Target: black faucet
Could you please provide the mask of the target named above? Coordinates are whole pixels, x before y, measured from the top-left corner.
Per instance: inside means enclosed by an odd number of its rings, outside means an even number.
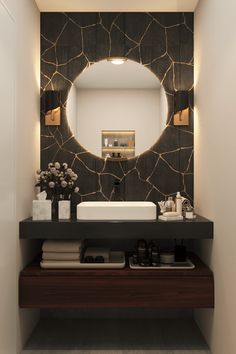
[[[114,181],[113,188],[113,200],[116,201],[121,201],[123,200],[122,196],[121,187],[120,181],[119,179],[115,179]]]

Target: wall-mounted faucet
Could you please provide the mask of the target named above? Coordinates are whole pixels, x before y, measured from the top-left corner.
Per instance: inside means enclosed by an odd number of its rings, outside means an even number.
[[[111,198],[115,201],[123,201],[122,195],[121,184],[119,179],[115,179],[113,185],[113,198]]]

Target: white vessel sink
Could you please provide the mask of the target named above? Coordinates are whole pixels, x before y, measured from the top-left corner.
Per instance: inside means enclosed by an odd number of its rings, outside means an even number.
[[[106,202],[94,201],[82,202],[77,205],[77,219],[80,220],[152,220],[156,219],[156,206],[153,202],[139,201],[110,201]]]

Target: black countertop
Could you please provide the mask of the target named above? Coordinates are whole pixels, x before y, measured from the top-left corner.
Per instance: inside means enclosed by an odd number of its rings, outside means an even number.
[[[131,221],[123,220],[93,220],[85,221],[73,219],[69,220],[35,221],[34,222],[31,217],[20,222],[19,231],[21,239],[104,239],[108,238],[125,239],[138,239],[142,238],[151,239],[213,239],[213,222],[201,216],[197,215],[196,219],[190,220],[176,221],[146,220]]]

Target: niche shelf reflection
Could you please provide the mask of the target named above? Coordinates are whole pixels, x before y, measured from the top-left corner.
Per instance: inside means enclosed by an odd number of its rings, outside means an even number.
[[[135,130],[101,130],[101,154],[103,158],[110,159],[114,161],[119,160],[125,160],[131,158],[135,156]]]

